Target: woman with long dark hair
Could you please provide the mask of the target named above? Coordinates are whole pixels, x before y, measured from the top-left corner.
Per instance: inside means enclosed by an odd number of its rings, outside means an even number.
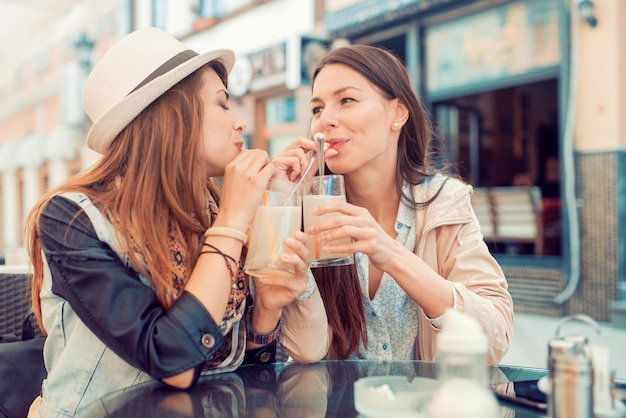
[[[347,202],[324,203],[313,214],[339,213],[304,232],[314,235],[326,251],[333,253],[355,253],[355,264],[351,266],[312,268],[323,299],[332,332],[331,358],[406,359],[433,359],[435,354],[435,337],[448,310],[455,309],[475,317],[482,325],[490,340],[488,359],[490,364],[498,363],[510,346],[514,318],[512,301],[503,272],[485,244],[471,204],[472,187],[450,174],[436,153],[438,149],[428,116],[413,90],[405,67],[395,55],[381,48],[364,45],[352,45],[331,50],[314,72],[312,84],[311,114],[311,135],[322,133],[329,148],[326,154],[326,170],[344,176]],[[307,152],[316,148],[314,142],[306,138],[299,138],[275,160],[299,159],[289,175],[292,180],[298,179],[307,163]],[[349,236],[352,243],[334,246],[332,241]]]

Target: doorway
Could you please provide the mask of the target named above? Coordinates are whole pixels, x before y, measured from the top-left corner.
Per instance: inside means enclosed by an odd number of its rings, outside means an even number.
[[[560,229],[560,191],[558,101],[558,79],[551,79],[542,81],[451,98],[433,103],[432,108],[438,134],[443,137],[461,178],[475,187],[486,188],[517,186],[531,186],[540,191],[541,221],[538,232],[543,236],[542,255],[560,255],[561,234]],[[523,245],[510,246],[500,244],[493,252],[513,252],[517,254],[534,254],[534,249]]]

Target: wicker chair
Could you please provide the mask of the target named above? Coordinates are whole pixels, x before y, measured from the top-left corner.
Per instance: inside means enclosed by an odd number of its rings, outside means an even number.
[[[41,383],[47,374],[43,359],[43,345],[46,338],[33,338],[42,336],[41,332],[33,318],[30,301],[31,276],[28,272],[20,273],[18,268],[9,270],[3,266],[0,276],[0,377],[0,417],[14,418],[19,417],[25,417],[32,402],[41,392]]]
[[[34,336],[42,336],[43,334],[30,314],[31,310],[31,299],[30,295],[31,275],[26,273],[0,273],[0,336],[7,336],[14,335],[16,339],[21,340],[33,336],[23,336],[24,325],[31,326],[34,331]]]

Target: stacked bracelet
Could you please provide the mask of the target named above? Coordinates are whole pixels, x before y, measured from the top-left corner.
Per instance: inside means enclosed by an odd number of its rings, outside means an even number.
[[[245,315],[245,322],[247,339],[252,342],[258,344],[262,345],[266,345],[271,343],[277,340],[280,330],[280,320],[274,330],[267,334],[259,334],[255,332],[252,326],[251,322],[251,318],[252,310],[253,306],[250,306],[247,311]]]
[[[248,236],[243,232],[233,228],[223,227],[209,227],[204,234],[205,238],[211,236],[218,236],[227,237],[235,239],[239,241],[244,245],[246,244]]]

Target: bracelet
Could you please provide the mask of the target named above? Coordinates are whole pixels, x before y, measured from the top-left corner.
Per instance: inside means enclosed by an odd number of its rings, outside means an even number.
[[[235,239],[239,241],[244,245],[246,244],[248,238],[245,233],[236,229],[227,227],[209,227],[204,234],[204,238],[211,236],[218,236],[227,237]]]
[[[267,334],[259,334],[255,332],[252,326],[251,322],[251,318],[252,310],[253,306],[250,306],[247,311],[245,317],[246,333],[248,340],[252,342],[257,344],[266,345],[273,342],[277,340],[280,332],[281,324],[280,320],[274,330]]]
[[[239,262],[229,255],[224,253],[218,248],[210,244],[204,242],[203,247],[208,247],[212,249],[214,251],[201,251],[200,254],[203,254],[212,253],[221,255],[224,259],[228,261],[229,260],[236,264],[236,265],[240,263],[237,263]]]
[[[212,250],[204,250],[199,253],[199,255],[206,254],[217,254],[223,257],[227,268],[230,272],[231,280],[236,280],[236,274],[232,267],[229,261],[230,260],[236,265],[241,265],[234,258],[229,255],[224,253],[216,247],[208,243],[204,243],[202,247],[206,246],[212,248]]]

